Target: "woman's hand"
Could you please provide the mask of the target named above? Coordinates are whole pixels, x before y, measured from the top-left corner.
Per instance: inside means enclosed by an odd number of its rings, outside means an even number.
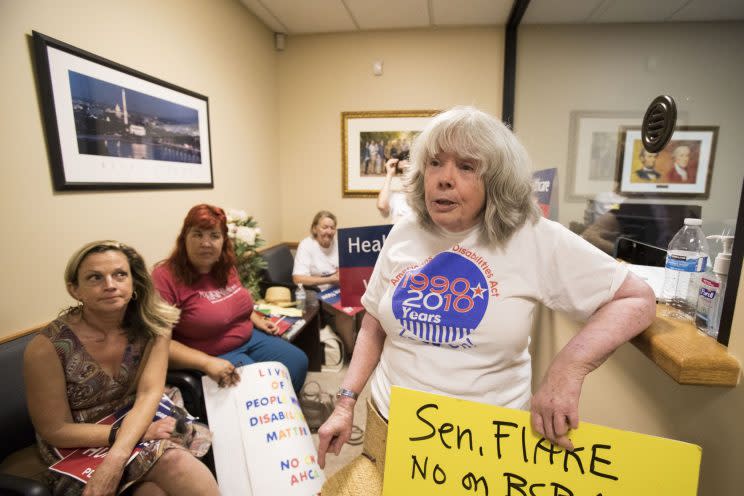
[[[337,269],[334,273],[327,276],[328,280],[327,283],[334,285],[339,285],[340,281],[339,275],[339,271]]]
[[[578,405],[585,374],[575,370],[551,366],[531,401],[531,423],[534,430],[555,445],[571,451],[575,448],[568,436],[570,429],[575,429],[579,426]]]
[[[319,437],[318,456],[319,467],[324,468],[326,452],[331,452],[338,456],[342,447],[350,439],[353,423],[353,411],[355,400],[341,398],[337,403],[335,409],[331,415],[318,430]]]
[[[260,330],[266,333],[271,335],[275,335],[278,329],[277,325],[273,322],[266,316],[262,316],[254,322],[254,326]]]
[[[95,470],[85,487],[82,494],[84,496],[110,496],[116,494],[126,463],[127,457],[120,457],[110,451],[99,466]]]
[[[152,422],[143,436],[141,441],[148,441],[152,440],[165,439],[169,438],[176,427],[176,418],[169,416],[167,416],[159,420]]]
[[[392,158],[385,163],[386,172],[387,176],[391,176],[395,175],[397,167],[396,167],[400,159]]]
[[[216,357],[211,357],[206,365],[204,372],[211,378],[221,387],[230,387],[240,383],[240,377],[235,368],[229,361]]]

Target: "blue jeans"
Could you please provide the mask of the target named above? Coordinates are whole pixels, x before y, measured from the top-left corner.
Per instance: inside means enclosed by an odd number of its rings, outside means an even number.
[[[236,367],[266,361],[278,361],[287,367],[295,392],[298,393],[303,386],[308,368],[308,359],[304,352],[290,343],[279,337],[269,335],[254,328],[251,338],[244,344],[218,357],[229,361]]]

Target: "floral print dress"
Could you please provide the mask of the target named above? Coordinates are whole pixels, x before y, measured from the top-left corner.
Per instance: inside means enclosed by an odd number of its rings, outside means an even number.
[[[134,404],[138,374],[149,341],[143,338],[128,342],[120,368],[114,376],[109,375],[89,354],[67,323],[62,319],[56,319],[40,332],[52,342],[59,357],[65,374],[68,401],[73,419],[78,423],[94,423],[120,409]],[[188,449],[196,456],[203,456],[210,447],[211,435],[205,425],[192,423],[187,435],[176,435],[168,439],[148,442],[136,456],[125,468],[119,487],[120,493],[143,477],[168,448]],[[84,484],[73,478],[50,470],[47,474],[48,483],[54,495],[75,495],[83,493]],[[37,435],[37,442],[43,461],[50,465],[62,458],[60,452]],[[180,415],[184,416],[188,413],[181,406],[177,406]],[[174,402],[179,403],[180,393],[176,390]]]

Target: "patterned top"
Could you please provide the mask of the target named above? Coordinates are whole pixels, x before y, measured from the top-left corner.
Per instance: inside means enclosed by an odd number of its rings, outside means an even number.
[[[128,343],[120,368],[114,376],[109,375],[87,351],[82,343],[64,320],[57,318],[39,333],[49,338],[55,349],[64,370],[69,407],[75,423],[93,423],[122,408],[133,406],[136,394],[137,377],[148,342],[147,338],[138,338]],[[186,449],[196,456],[202,456],[209,449],[211,434],[205,426],[194,422],[187,436],[177,438],[175,433],[170,439],[149,442],[126,467],[119,486],[120,493],[144,476],[166,450],[173,448]],[[47,481],[54,495],[80,495],[85,486],[75,479],[52,471],[47,471]],[[43,460],[50,466],[61,458],[60,452],[37,435],[37,443]],[[179,405],[175,407],[179,415],[185,416],[187,412],[182,407],[180,393],[175,390],[168,395]]]
[[[40,333],[50,339],[53,344],[62,364],[65,373],[67,397],[74,421],[94,423],[114,411],[134,403],[136,384],[134,384],[147,342],[144,338],[128,343],[118,372],[112,378],[87,351],[70,327],[62,319],[57,319]]]

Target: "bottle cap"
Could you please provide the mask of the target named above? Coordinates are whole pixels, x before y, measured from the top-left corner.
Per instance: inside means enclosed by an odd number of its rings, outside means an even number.
[[[684,224],[687,225],[696,226],[700,226],[702,225],[702,221],[701,219],[693,218],[685,218],[684,220]]]
[[[723,275],[727,275],[730,265],[731,255],[726,253],[720,253],[716,258],[714,263],[713,270],[716,274]]]

